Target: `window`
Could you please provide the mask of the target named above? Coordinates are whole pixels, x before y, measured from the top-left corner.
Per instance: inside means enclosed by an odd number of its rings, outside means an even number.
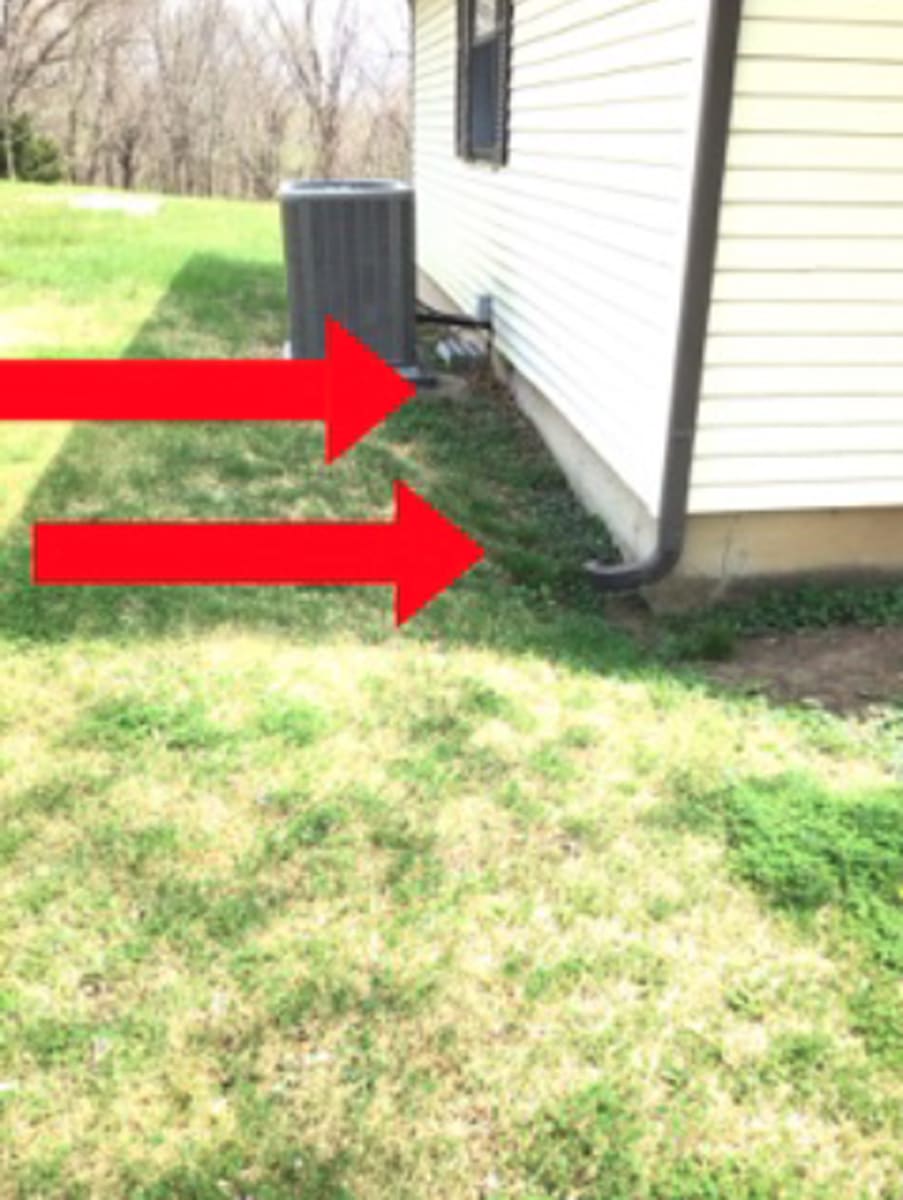
[[[481,160],[501,165],[507,161],[510,80],[509,72],[512,8],[513,0],[458,0],[459,26],[458,111],[457,148],[459,156],[469,160]]]

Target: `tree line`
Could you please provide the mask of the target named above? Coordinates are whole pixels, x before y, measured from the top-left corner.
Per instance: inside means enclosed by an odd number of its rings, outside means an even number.
[[[409,153],[408,101],[402,53],[384,30],[366,26],[354,0],[0,0],[0,177],[68,178],[72,183],[158,190],[180,194],[265,198],[271,196],[284,177],[405,176]]]

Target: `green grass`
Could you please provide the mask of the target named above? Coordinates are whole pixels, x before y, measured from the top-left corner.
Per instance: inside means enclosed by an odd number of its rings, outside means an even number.
[[[494,1200],[747,1200],[896,1198],[903,1169],[903,1084],[900,1031],[902,794],[896,711],[844,719],[722,693],[612,628],[578,565],[605,545],[604,530],[581,514],[538,441],[495,388],[478,379],[460,399],[429,392],[334,468],[323,468],[320,431],[261,426],[3,427],[0,451],[0,1194],[16,1198],[354,1200],[490,1197]],[[285,322],[277,215],[272,207],[172,201],[149,220],[69,211],[60,192],[0,187],[0,323],[4,354],[278,354]],[[37,518],[373,518],[389,512],[392,480],[403,477],[486,545],[487,561],[400,632],[392,627],[390,596],[376,589],[34,589],[29,582],[28,526]]]
[[[263,353],[284,336],[280,313],[285,286],[279,263],[279,235],[272,209],[261,205],[199,201],[167,201],[160,217],[140,218],[114,212],[72,211],[65,201],[78,190],[5,186],[0,207],[0,237],[5,248],[0,280],[3,291],[4,322],[0,338],[0,352],[25,357],[157,357]]]
[[[738,876],[759,890],[775,906],[807,918],[829,907],[842,913],[852,932],[881,964],[903,974],[903,811],[898,787],[850,793],[830,793],[814,781],[797,775],[729,784],[721,790],[700,793],[693,788],[671,816],[693,829],[716,828],[729,847],[730,861]]]

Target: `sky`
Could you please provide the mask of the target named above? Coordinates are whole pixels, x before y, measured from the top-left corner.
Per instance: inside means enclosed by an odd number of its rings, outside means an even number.
[[[409,51],[408,30],[408,0],[357,0],[366,46],[372,45],[373,61],[384,60],[387,51],[396,63],[401,78],[407,68]],[[335,0],[321,0],[324,5],[333,6]]]
[[[409,52],[408,29],[409,7],[408,0],[347,0],[351,5],[356,5],[364,38],[365,60],[376,74],[380,75],[389,55],[395,66],[395,73],[400,80],[405,77]],[[322,29],[327,32],[332,26],[334,16],[341,0],[317,0]],[[278,0],[286,14],[290,14],[293,7],[300,7],[302,0]],[[238,0],[241,4],[261,10],[266,7],[268,0]]]
[[[349,0],[357,6],[362,28],[382,47],[387,41],[393,51],[404,55],[408,49],[408,0]],[[331,19],[339,5],[340,0],[318,0],[324,28],[329,28],[332,23]],[[300,6],[301,0],[280,0],[287,14],[296,5]],[[266,0],[245,0],[261,9],[266,4]]]
[[[401,51],[405,50],[407,45],[407,0],[358,0],[359,8],[363,23],[382,29],[385,35],[391,38],[394,47]],[[322,0],[326,7],[331,6],[335,0]]]

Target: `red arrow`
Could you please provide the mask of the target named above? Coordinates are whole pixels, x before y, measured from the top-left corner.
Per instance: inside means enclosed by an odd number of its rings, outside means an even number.
[[[485,551],[402,482],[395,483],[395,519],[389,524],[137,524],[38,524],[33,529],[33,577],[38,585],[105,585],[122,586],[171,585],[393,585],[396,590],[396,623],[401,625],[483,558]]]
[[[329,318],[326,331],[327,351],[325,360],[298,361],[118,360],[100,361],[78,360],[0,361],[0,421],[322,421],[326,423],[326,462],[334,461],[411,398],[417,389],[338,323]]]

